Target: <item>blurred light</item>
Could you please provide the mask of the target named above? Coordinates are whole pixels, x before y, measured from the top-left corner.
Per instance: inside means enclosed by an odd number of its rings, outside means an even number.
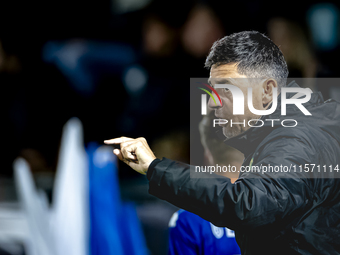
[[[93,95],[98,85],[98,81],[104,76],[120,75],[126,68],[136,61],[136,57],[133,48],[126,44],[115,42],[108,42],[89,40],[70,40],[66,41],[49,41],[43,46],[42,57],[45,62],[54,64],[68,79],[72,88],[79,94],[85,97],[89,97]]]
[[[320,3],[322,4],[317,4],[313,6],[308,10],[307,14],[307,18],[312,34],[313,40],[317,48],[325,51],[334,49],[338,44],[338,30],[339,16],[339,12],[338,8],[334,5],[330,3]]]
[[[141,93],[144,88],[146,87],[148,76],[146,71],[141,66],[135,65],[130,67],[124,72],[123,79],[124,85],[129,94],[137,95]]]
[[[112,152],[113,148],[110,146],[105,146],[105,145],[99,147],[94,154],[93,158],[93,162],[96,167],[98,168],[102,168],[106,166],[107,166],[108,162],[111,162],[116,163],[116,157]]]
[[[116,0],[111,2],[113,2],[113,12],[117,14],[121,14],[129,12],[135,11],[144,7],[152,1],[150,0]]]
[[[88,51],[88,46],[85,41],[48,41],[44,46],[42,52],[43,61],[55,64],[61,71],[70,81],[70,85],[79,93],[85,96],[91,95],[94,91],[95,87],[91,73],[83,71],[82,59]]]

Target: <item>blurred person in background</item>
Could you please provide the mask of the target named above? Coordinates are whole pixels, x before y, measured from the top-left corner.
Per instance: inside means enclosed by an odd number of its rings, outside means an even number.
[[[300,25],[292,21],[282,18],[274,18],[268,21],[268,35],[275,44],[279,46],[280,49],[285,57],[289,70],[290,77],[300,77],[311,78],[316,77],[317,71],[317,62],[315,54],[312,47],[310,38],[308,38],[306,33]]]
[[[288,67],[289,73],[289,77],[294,78],[313,78],[317,77],[320,67],[315,54],[313,46],[311,45],[311,41],[306,31],[298,23],[282,18],[273,18],[267,23],[268,35],[276,45],[278,45],[285,57]],[[301,87],[308,87],[314,91],[318,90],[316,82],[316,79],[302,79]]]
[[[197,254],[214,255],[212,254],[231,255],[236,255],[241,254],[240,249],[235,239],[235,233],[231,229],[216,226],[193,213],[181,209],[174,213],[169,223],[169,255],[185,254],[192,255]]]
[[[202,72],[195,63],[202,63],[209,51],[210,47],[214,42],[222,37],[224,33],[224,29],[219,19],[214,11],[209,6],[201,4],[195,4],[189,14],[187,19],[181,30],[180,38],[182,46],[184,50],[192,59],[191,63],[197,70],[196,72],[190,73],[191,77],[202,77]]]

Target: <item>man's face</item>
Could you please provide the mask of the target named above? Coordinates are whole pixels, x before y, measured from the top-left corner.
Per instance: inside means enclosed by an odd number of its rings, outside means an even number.
[[[237,73],[237,64],[225,64],[220,66],[212,65],[210,72],[210,77],[209,81],[212,87],[216,84],[230,84],[235,86],[242,90],[244,97],[244,115],[233,115],[233,98],[232,94],[228,89],[220,88],[216,89],[216,90],[220,97],[222,102],[222,107],[217,99],[216,95],[214,95],[218,104],[216,105],[210,97],[208,104],[209,107],[215,110],[215,114],[216,118],[229,120],[227,124],[221,124],[223,130],[223,134],[229,139],[242,133],[249,129],[248,121],[252,119],[258,119],[261,117],[250,112],[247,102],[248,94],[248,88],[252,86],[252,96],[254,108],[260,110],[264,109],[262,100],[263,96],[263,88],[260,83],[257,84],[253,82],[244,75]],[[233,124],[236,122],[242,122],[242,124]],[[255,124],[255,122],[251,122],[251,126]],[[231,120],[233,123],[231,126]]]

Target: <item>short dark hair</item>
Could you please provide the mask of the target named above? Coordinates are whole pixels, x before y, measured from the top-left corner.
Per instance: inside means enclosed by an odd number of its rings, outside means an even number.
[[[267,77],[276,79],[279,87],[285,86],[288,75],[288,70],[286,62],[282,53],[278,46],[273,43],[267,36],[256,31],[242,31],[244,32],[235,33],[225,37],[215,42],[212,47],[205,63],[205,67],[209,69],[214,65],[219,65],[233,63],[237,63],[237,72],[251,78],[262,78]]]

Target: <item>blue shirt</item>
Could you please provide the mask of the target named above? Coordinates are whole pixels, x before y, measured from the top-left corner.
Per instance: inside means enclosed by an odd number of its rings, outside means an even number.
[[[236,255],[241,254],[240,249],[236,243],[234,231],[227,228],[217,227],[211,223],[192,213],[181,209],[175,213],[170,220],[169,225],[169,255],[185,254],[186,255],[196,254],[209,255],[207,254]]]

